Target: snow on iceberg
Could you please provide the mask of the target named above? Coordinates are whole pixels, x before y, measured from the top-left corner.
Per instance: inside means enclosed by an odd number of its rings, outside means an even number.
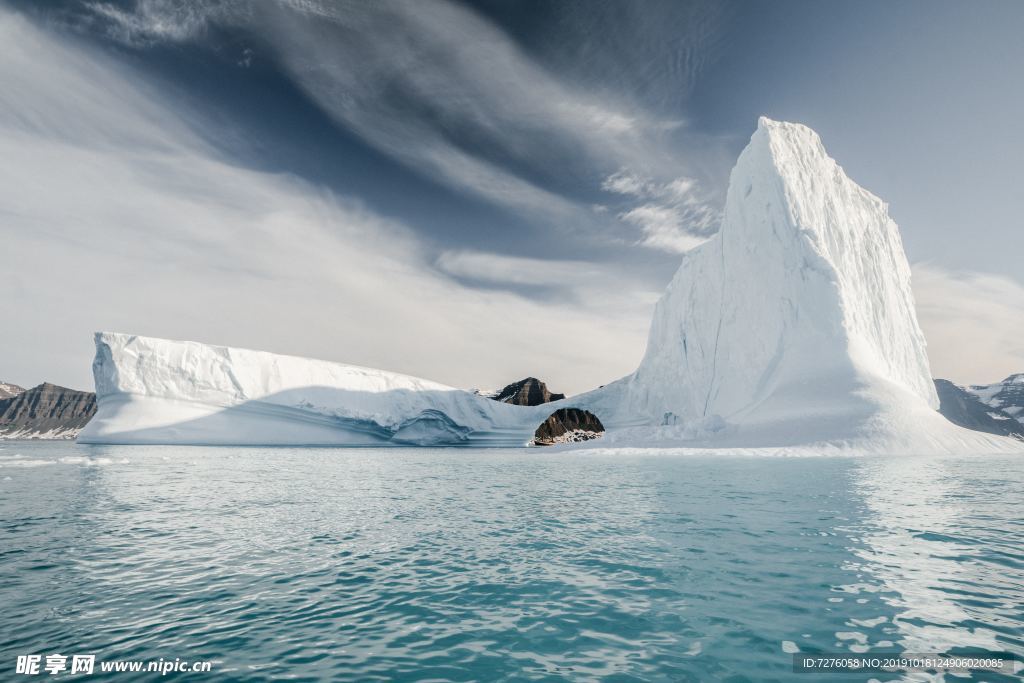
[[[918,326],[910,283],[911,275],[896,226],[882,201],[853,183],[826,153],[817,135],[807,127],[763,119],[731,174],[722,229],[718,235],[688,254],[655,311],[647,352],[631,383],[639,389],[633,407],[652,414],[664,410],[689,419],[711,415],[752,417],[766,407],[774,416],[783,411],[801,415],[824,398],[837,398],[844,412],[862,387],[884,382],[937,410],[938,400],[930,373],[923,334]]]
[[[533,429],[551,410],[520,408],[427,380],[369,368],[250,350],[114,333],[97,333],[93,370],[99,411],[77,439],[84,443],[153,443],[280,445],[523,445],[532,437]]]
[[[636,373],[587,394],[532,408],[508,405],[444,385],[384,371],[245,350],[106,333],[98,333],[95,372],[99,413],[78,439],[84,442],[137,443],[523,445],[554,408],[577,407],[595,413],[608,429],[601,445],[784,453],[841,451],[898,453],[1020,451],[1016,442],[959,428],[942,419],[910,288],[910,271],[897,229],[882,201],[854,183],[826,153],[817,135],[805,126],[762,119],[731,174],[722,228],[716,236],[689,252],[656,308],[645,355]]]

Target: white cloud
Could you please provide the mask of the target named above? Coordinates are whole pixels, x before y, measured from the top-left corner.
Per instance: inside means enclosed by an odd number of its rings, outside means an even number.
[[[652,193],[651,180],[643,177],[626,169],[621,169],[616,172],[608,176],[602,183],[602,189],[609,192],[637,197],[647,197]]]
[[[463,386],[496,386],[529,374],[543,377],[559,390],[579,392],[632,370],[643,351],[648,305],[642,298],[619,318],[611,315],[599,296],[587,302],[533,301],[507,292],[474,290],[437,271],[433,255],[404,226],[379,217],[358,204],[290,176],[258,172],[227,163],[190,131],[198,120],[140,83],[139,76],[65,37],[52,36],[12,13],[0,10],[0,83],[0,224],[5,290],[2,317],[10,323],[0,338],[0,353],[10,380],[29,384],[45,379],[84,388],[90,385],[91,332],[102,329],[198,340],[317,357],[401,371]]]
[[[642,245],[670,252],[683,253],[704,242],[708,237],[695,235],[687,230],[684,223],[687,216],[679,208],[654,204],[647,204],[635,208],[621,214],[621,220],[639,227],[643,235],[638,243]]]
[[[702,193],[697,180],[687,177],[680,177],[665,183],[660,183],[625,169],[621,169],[605,179],[601,187],[605,191],[635,198],[639,203],[619,214],[621,220],[638,228],[641,232],[640,245],[675,253],[683,253],[704,242],[718,227],[720,220],[720,212]]]
[[[931,264],[916,264],[913,268],[913,283],[919,319],[927,340],[933,375],[963,384],[983,384],[1000,380],[1011,374],[1024,371],[1024,286],[1010,278],[977,272],[951,272]]]
[[[126,10],[106,2],[88,3],[88,7],[98,15],[109,20],[108,29],[111,37],[120,42],[134,46],[143,46],[158,42],[189,40],[204,32],[207,26],[208,9],[190,6],[180,3],[173,3],[166,0],[140,0],[134,10]]]
[[[544,288],[552,291],[550,298],[561,298],[563,305],[599,309],[602,315],[634,330],[644,330],[649,323],[651,311],[661,292],[646,290],[617,270],[591,263],[580,261],[529,258],[466,250],[448,250],[439,255],[436,265],[443,271],[455,277],[500,285],[528,286]]]
[[[665,185],[664,189],[665,195],[679,202],[693,202],[693,193],[697,187],[697,183],[695,179],[683,177],[674,180]]]
[[[591,263],[577,261],[549,260],[509,256],[484,252],[465,250],[451,250],[441,253],[437,260],[438,267],[454,276],[496,283],[545,286],[551,287],[570,286],[607,276],[607,270]]]

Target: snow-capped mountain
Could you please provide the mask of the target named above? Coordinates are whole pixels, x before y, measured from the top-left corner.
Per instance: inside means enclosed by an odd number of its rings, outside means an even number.
[[[74,390],[48,383],[44,383],[10,397],[0,400],[0,439],[74,439],[97,411],[94,393]]]
[[[953,423],[972,430],[1014,437],[1024,440],[1024,423],[1020,422],[1002,409],[984,402],[970,389],[942,379],[936,379],[935,384],[940,400],[940,414]]]
[[[0,400],[13,397],[25,391],[24,388],[14,384],[4,382],[0,382]]]
[[[79,438],[89,442],[423,444],[522,445],[555,409],[577,408],[591,412],[606,429],[601,445],[795,452],[847,451],[897,453],[1021,450],[1020,442],[962,429],[942,418],[910,287],[910,272],[897,229],[882,201],[854,183],[826,153],[818,136],[805,126],[762,119],[731,174],[721,232],[687,254],[656,309],[645,356],[634,374],[586,394],[534,407],[510,405],[436,383],[384,371],[245,350],[108,333],[98,334],[94,369],[100,412]]]
[[[1024,425],[1024,373],[1020,373],[1009,376],[1001,382],[989,385],[973,385],[967,389],[984,403],[992,408],[1012,417]]]

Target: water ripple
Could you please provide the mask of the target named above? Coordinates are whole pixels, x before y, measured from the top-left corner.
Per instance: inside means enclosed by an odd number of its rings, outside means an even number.
[[[3,461],[11,480],[0,481],[0,586],[3,665],[24,653],[96,653],[99,659],[209,658],[222,680],[428,680],[805,681],[790,671],[792,652],[914,650],[976,647],[1024,653],[1024,485],[1024,463],[1014,459],[889,459],[621,458],[513,451],[117,448],[25,443]]]

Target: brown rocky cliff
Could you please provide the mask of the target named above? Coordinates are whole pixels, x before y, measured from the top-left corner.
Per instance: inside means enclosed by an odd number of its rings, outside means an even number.
[[[564,399],[565,395],[550,392],[544,382],[532,377],[529,377],[506,386],[491,399],[515,405],[526,406],[534,406],[559,400]]]
[[[536,429],[533,444],[538,445],[551,445],[557,443],[587,440],[599,437],[606,430],[597,416],[588,411],[576,408],[563,408],[554,412]]]

